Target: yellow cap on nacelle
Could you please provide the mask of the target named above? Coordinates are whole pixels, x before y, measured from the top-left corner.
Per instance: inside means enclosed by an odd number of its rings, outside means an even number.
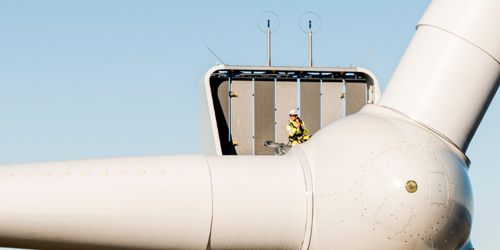
[[[417,191],[418,187],[417,183],[415,181],[411,180],[406,183],[406,188],[405,186],[406,190],[410,193],[413,193]]]

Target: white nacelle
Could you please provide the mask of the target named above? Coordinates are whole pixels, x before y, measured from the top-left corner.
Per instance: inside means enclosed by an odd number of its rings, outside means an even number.
[[[441,139],[426,128],[386,108],[368,104],[358,113],[327,126],[306,143],[293,148],[287,156],[205,156],[197,155],[138,157],[11,165],[0,168],[0,223],[0,246],[53,249],[204,249],[455,249],[467,241],[470,231],[472,208],[472,194],[467,172],[467,158],[450,143]],[[409,180],[417,182],[417,192],[409,193],[404,187]]]

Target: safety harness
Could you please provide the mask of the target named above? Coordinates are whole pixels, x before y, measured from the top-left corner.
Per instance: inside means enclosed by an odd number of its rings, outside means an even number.
[[[292,136],[289,135],[289,141],[291,142],[296,141],[300,141],[299,138],[303,136],[303,130],[301,128],[297,128],[299,132],[298,134],[297,132]],[[293,128],[296,126],[291,122],[289,122],[289,125]]]

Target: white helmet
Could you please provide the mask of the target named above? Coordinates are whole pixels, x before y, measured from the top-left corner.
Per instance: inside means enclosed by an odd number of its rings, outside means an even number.
[[[295,110],[291,110],[289,114],[292,115],[298,115],[297,111]]]

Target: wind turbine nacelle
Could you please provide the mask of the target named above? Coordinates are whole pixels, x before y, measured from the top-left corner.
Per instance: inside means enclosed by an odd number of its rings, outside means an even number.
[[[314,208],[310,249],[458,249],[467,242],[470,233],[473,209],[472,192],[468,172],[469,159],[451,144],[420,124],[412,121],[386,108],[375,105],[366,105],[360,112],[332,124],[318,132],[309,142],[293,148],[291,153],[301,155],[308,159],[313,186]]]
[[[386,108],[375,105],[366,105],[361,111],[331,124],[321,130],[306,143],[296,146],[285,156],[213,156],[191,155],[134,157],[23,164],[3,166],[0,170],[0,221],[3,226],[0,236],[0,245],[10,247],[49,249],[274,249],[370,249],[378,250],[425,249],[460,249],[469,250],[472,246],[467,242],[472,222],[472,194],[467,172],[469,161],[455,146],[422,125]]]

